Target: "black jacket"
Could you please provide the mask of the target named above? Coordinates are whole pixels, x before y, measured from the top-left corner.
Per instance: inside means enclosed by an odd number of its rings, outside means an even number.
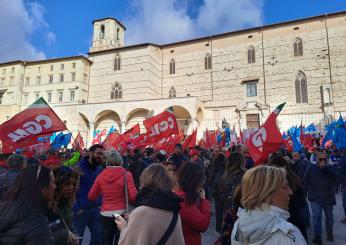
[[[9,189],[14,183],[19,172],[19,170],[9,169],[0,169],[0,201],[2,198],[4,193],[8,191]]]
[[[322,204],[331,205],[336,205],[335,194],[335,184],[339,178],[339,174],[336,169],[332,166],[326,166],[322,168],[315,164],[312,164],[307,170],[306,177],[305,175],[304,181],[305,189],[308,193],[308,200],[310,201],[317,202]]]
[[[0,243],[5,245],[9,244],[14,245],[36,245],[41,244],[50,245],[54,244],[54,241],[47,217],[41,213],[35,213],[33,212],[21,217],[15,210],[11,209],[4,210],[4,203],[0,203]]]

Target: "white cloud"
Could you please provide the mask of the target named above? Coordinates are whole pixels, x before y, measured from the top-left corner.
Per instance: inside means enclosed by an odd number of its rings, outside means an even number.
[[[202,36],[230,31],[241,28],[261,25],[263,16],[263,0],[204,0],[200,6],[194,6],[198,11],[193,10],[195,18],[189,17],[187,0],[132,0],[134,10],[125,18],[124,23],[127,27],[126,36],[126,45],[147,42],[153,42],[161,44]]]
[[[20,60],[26,60],[45,59],[45,54],[34,46],[30,41],[31,37],[41,31],[43,36],[47,43],[52,44],[56,39],[55,34],[49,30],[49,26],[44,19],[44,14],[45,10],[43,6],[36,2],[31,2],[25,5],[23,0],[0,0],[0,5],[2,6],[0,9],[0,62],[22,59]]]

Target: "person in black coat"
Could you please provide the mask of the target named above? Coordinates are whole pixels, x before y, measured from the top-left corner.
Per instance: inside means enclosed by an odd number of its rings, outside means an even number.
[[[222,231],[221,230],[223,214],[223,204],[220,195],[219,190],[219,186],[220,182],[225,170],[225,155],[220,151],[220,147],[214,147],[213,150],[213,156],[211,164],[211,170],[209,182],[209,186],[211,187],[212,191],[212,195],[214,199],[215,205],[216,230],[218,232]]]
[[[53,200],[55,185],[54,177],[50,169],[38,165],[34,166],[31,166],[21,171],[14,184],[5,195],[5,201],[0,203],[0,244],[25,245],[33,245],[42,244],[49,245],[54,244],[54,240],[52,234],[46,215],[48,207],[48,203]]]
[[[310,203],[313,216],[313,223],[315,236],[313,242],[318,244],[322,244],[322,210],[324,211],[326,218],[327,241],[334,241],[333,232],[333,225],[334,221],[333,212],[333,206],[336,205],[335,192],[335,184],[339,177],[339,174],[335,167],[328,164],[329,156],[324,152],[317,152],[316,164],[311,165],[307,171],[304,181],[305,189],[308,193],[308,199]]]
[[[0,172],[0,200],[3,195],[6,192],[12,187],[21,169],[25,168],[27,164],[25,156],[17,154],[13,154],[7,159],[8,169],[1,169]]]

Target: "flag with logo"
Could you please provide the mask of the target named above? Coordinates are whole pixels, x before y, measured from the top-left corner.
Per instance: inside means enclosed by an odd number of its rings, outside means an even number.
[[[168,109],[161,113],[157,115],[147,119],[143,121],[143,123],[149,134],[149,137],[153,139],[151,140],[152,142],[155,137],[155,141],[158,141],[163,138],[168,138],[170,135],[175,134],[179,134],[179,131],[175,115],[174,114],[173,107],[169,107]]]
[[[60,119],[50,106],[46,102],[43,98],[40,98],[27,108],[14,116],[11,119],[0,125],[0,141],[2,141],[2,145],[7,144],[9,147],[8,148],[15,150],[19,142],[23,140],[27,140],[31,138],[36,138],[41,135],[46,135],[54,132],[67,130],[66,126]]]
[[[129,141],[136,136],[138,136],[140,133],[140,127],[138,123],[132,127],[124,132],[122,135],[125,142],[128,142]]]
[[[246,144],[248,148],[250,154],[256,165],[264,163],[267,159],[270,154],[278,151],[283,142],[283,139],[280,131],[276,123],[276,119],[279,114],[286,103],[283,103],[278,106],[270,115],[267,119],[254,134],[251,135]]]

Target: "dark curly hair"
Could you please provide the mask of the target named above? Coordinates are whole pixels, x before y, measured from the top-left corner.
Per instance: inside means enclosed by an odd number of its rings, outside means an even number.
[[[55,179],[56,185],[56,189],[54,195],[54,199],[51,205],[51,207],[55,210],[61,205],[67,205],[71,208],[75,200],[75,195],[73,195],[69,198],[67,199],[63,197],[62,198],[61,191],[62,187],[66,184],[72,181],[74,185],[74,192],[79,183],[79,173],[75,170],[71,168],[63,166],[58,169],[54,170],[53,172]]]

